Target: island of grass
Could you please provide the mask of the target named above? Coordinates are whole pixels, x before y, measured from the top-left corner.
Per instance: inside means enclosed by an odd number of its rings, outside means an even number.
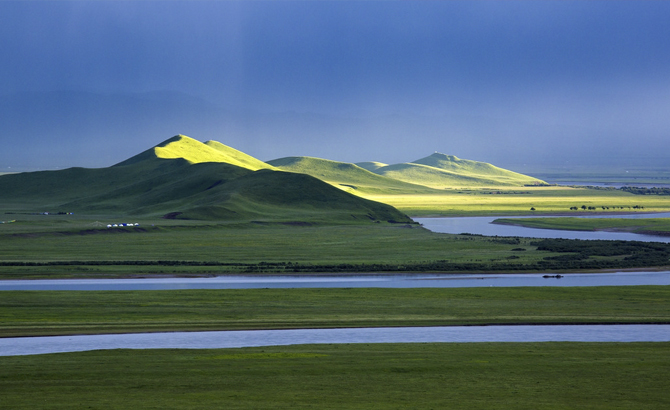
[[[123,291],[4,291],[0,300],[0,337],[119,333],[220,330],[421,326],[549,324],[608,324],[618,323],[639,324],[670,323],[670,288],[666,286],[600,287],[436,288],[274,289]]]
[[[637,219],[615,218],[590,218],[568,217],[544,217],[542,218],[520,218],[508,219],[502,218],[494,220],[493,223],[499,224],[512,225],[534,228],[581,231],[601,231],[628,232],[640,234],[666,236],[670,235],[670,218],[643,218]]]

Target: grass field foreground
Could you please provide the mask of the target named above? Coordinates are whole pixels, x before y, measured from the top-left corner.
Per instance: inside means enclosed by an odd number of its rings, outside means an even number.
[[[432,409],[611,409],[667,409],[670,405],[667,370],[670,366],[670,343],[482,343],[444,344],[397,344],[317,345],[211,350],[114,350],[30,356],[0,357],[0,407],[10,409],[126,409],[131,408],[154,409]]]

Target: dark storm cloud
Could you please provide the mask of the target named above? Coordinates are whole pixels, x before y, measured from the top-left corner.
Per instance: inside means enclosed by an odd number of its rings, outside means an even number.
[[[0,51],[6,62],[0,66],[0,92],[4,97],[0,119],[15,144],[0,155],[0,166],[64,166],[71,165],[106,166],[180,132],[202,140],[215,139],[266,160],[287,155],[311,155],[346,161],[377,160],[387,162],[410,161],[437,151],[508,166],[530,162],[561,164],[588,161],[608,163],[629,159],[664,162],[669,131],[670,3],[660,2],[577,1],[535,2],[215,2],[135,1],[113,2],[0,2]]]

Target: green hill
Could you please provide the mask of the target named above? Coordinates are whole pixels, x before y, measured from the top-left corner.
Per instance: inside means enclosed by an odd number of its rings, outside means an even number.
[[[266,170],[259,170],[216,187],[212,193],[202,193],[194,198],[194,207],[184,212],[183,217],[198,219],[233,217],[258,220],[279,220],[289,222],[317,222],[321,221],[354,222],[386,221],[408,223],[412,220],[391,206],[360,198],[338,189],[316,178],[305,174]]]
[[[208,141],[204,143],[183,135],[177,135],[152,148],[116,165],[119,166],[128,165],[148,160],[163,159],[182,159],[192,164],[211,162],[225,163],[252,170],[271,168],[271,166],[249,155],[218,142],[214,141]]]
[[[412,221],[391,206],[365,200],[359,196],[429,194],[448,187],[511,186],[542,184],[540,180],[499,168],[487,163],[465,160],[437,153],[411,163],[388,165],[371,161],[360,165],[308,157],[286,157],[266,163],[215,141],[202,142],[178,134],[156,146],[111,167],[96,169],[74,168],[63,170],[0,175],[0,202],[4,211],[29,212],[59,212],[108,213],[157,216],[166,215],[176,218],[310,222]]]
[[[418,184],[438,189],[458,187],[539,185],[545,183],[538,179],[500,168],[484,162],[465,160],[439,153],[435,153],[427,157],[408,163],[389,165],[377,168],[372,172],[391,178],[410,183]]]
[[[455,156],[447,155],[436,152],[429,156],[412,162],[412,163],[425,165],[453,172],[472,175],[479,175],[493,178],[508,182],[512,184],[533,184],[544,183],[541,180],[518,173],[497,167],[491,164],[483,162],[461,159]]]
[[[223,161],[231,164],[240,166],[252,170],[267,169],[271,169],[272,166],[249,155],[225,145],[219,142],[210,140],[204,144],[216,150],[222,154],[225,161]]]
[[[487,163],[460,159],[454,156],[436,153],[430,156],[408,163],[388,165],[378,162],[364,162],[353,164],[309,157],[289,157],[268,161],[270,165],[282,170],[309,174],[342,189],[347,189],[356,194],[395,194],[426,193],[432,190],[456,187],[511,186],[538,185],[545,183],[538,179],[497,167]]]
[[[339,188],[356,194],[385,193],[389,194],[418,193],[427,191],[426,187],[397,180],[373,173],[354,164],[309,157],[287,157],[268,161],[268,163],[280,170],[311,175]]]
[[[177,136],[112,167],[96,169],[72,168],[64,170],[23,173],[0,176],[0,201],[5,211],[22,212],[74,212],[88,214],[110,213],[134,215],[167,216],[172,218],[213,219],[238,221],[323,222],[352,222],[356,223],[376,221],[412,222],[409,218],[390,206],[356,197],[308,175],[273,170],[271,166],[221,144],[212,142],[205,144],[184,136]]]
[[[380,162],[372,161],[368,161],[370,162],[362,162],[356,163],[354,164],[358,166],[369,171],[374,172],[375,170],[388,165]]]

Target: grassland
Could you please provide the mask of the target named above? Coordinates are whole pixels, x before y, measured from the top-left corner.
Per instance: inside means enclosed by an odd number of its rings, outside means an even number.
[[[433,193],[405,194],[401,195],[387,194],[364,195],[365,198],[389,204],[403,212],[414,217],[429,216],[525,215],[540,214],[548,214],[574,215],[582,212],[587,214],[606,213],[665,212],[670,211],[670,199],[666,196],[635,195],[617,190],[593,189],[578,187],[547,186],[545,187],[448,189]],[[583,212],[580,206],[592,207],[596,210]],[[579,211],[571,211],[571,207],[578,207]]]
[[[154,220],[134,219],[126,217],[122,219],[100,218],[98,223],[87,218],[66,215],[24,216],[15,215],[16,222],[0,226],[0,260],[60,261],[77,259],[82,260],[179,260],[243,262],[299,262],[320,263],[405,262],[449,258],[461,260],[505,257],[515,245],[478,238],[436,234],[414,225],[398,224],[338,225],[276,223],[229,224],[213,222],[168,220],[160,219]],[[138,228],[108,229],[104,226],[111,222],[139,222]],[[476,240],[484,249],[469,251]]]
[[[548,218],[496,219],[494,223],[515,225],[534,228],[586,231],[606,230],[611,231],[623,231],[628,232],[664,235],[670,235],[670,218],[627,219],[623,218],[578,218],[562,217],[560,218]]]
[[[34,278],[127,277],[162,275],[213,275],[229,273],[281,273],[285,274],[326,272],[337,273],[378,272],[455,272],[548,271],[656,267],[669,265],[670,245],[639,242],[589,242],[588,247],[577,242],[569,246],[562,242],[555,244],[528,238],[485,237],[473,235],[453,235],[434,233],[413,224],[341,224],[277,222],[236,223],[155,219],[112,219],[108,217],[92,220],[80,215],[14,215],[16,222],[0,225],[0,279]],[[132,227],[106,228],[107,224],[121,222],[141,223]]]
[[[32,356],[0,357],[0,407],[10,409],[84,409],[95,408],[118,409],[207,409],[214,408],[237,409],[492,409],[667,409],[669,405],[667,369],[670,365],[670,343],[471,343],[467,344],[407,344],[313,345],[213,350],[114,350]]]
[[[540,287],[518,288],[420,288],[400,289],[366,288],[338,289],[270,289],[139,291],[3,291],[0,301],[0,337],[170,331],[308,328],[422,326],[486,324],[627,323],[670,323],[670,288],[663,286],[638,286],[634,287],[580,287],[572,288]]]

